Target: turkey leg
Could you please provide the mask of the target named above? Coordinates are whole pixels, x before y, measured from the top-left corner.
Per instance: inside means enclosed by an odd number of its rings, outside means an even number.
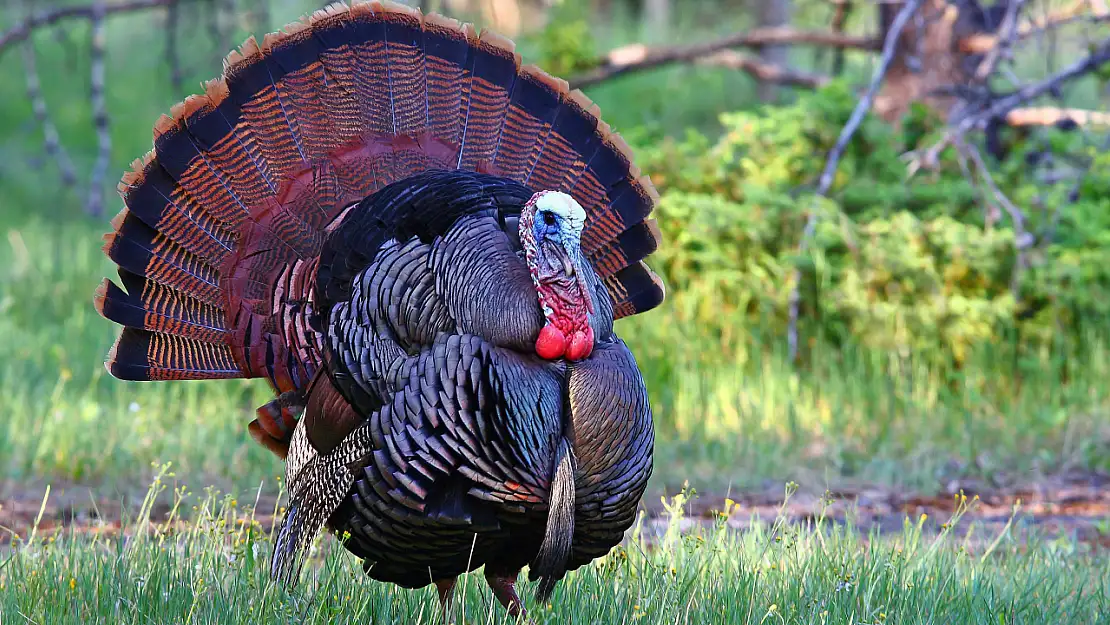
[[[519,572],[508,574],[494,572],[487,570],[485,574],[485,578],[494,595],[507,610],[512,617],[527,617],[527,612],[515,589],[515,585]]]
[[[457,581],[457,577],[436,580],[435,584],[440,602],[443,619],[445,624],[449,622],[449,611],[453,602],[453,592]]]
[[[305,409],[305,397],[300,391],[287,391],[256,410],[256,419],[249,424],[248,429],[253,438],[273,453],[284,459],[287,455],[291,438],[299,416]]]

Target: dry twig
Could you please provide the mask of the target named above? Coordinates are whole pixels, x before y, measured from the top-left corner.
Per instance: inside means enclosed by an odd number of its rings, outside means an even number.
[[[695,61],[700,65],[718,67],[745,72],[761,82],[808,88],[818,88],[828,83],[829,77],[797,71],[753,58],[732,50],[724,50]]]
[[[24,20],[0,34],[0,55],[10,46],[27,39],[35,29],[53,24],[62,20],[76,18],[91,19],[96,11],[96,5],[77,5],[55,8],[32,14]],[[103,5],[102,10],[105,17],[113,14],[140,11],[154,8],[165,7],[178,0],[129,0],[131,1]]]
[[[999,30],[1000,33],[996,44],[992,46],[977,68],[974,77],[976,81],[983,82],[993,73],[996,65],[1003,53],[1012,47],[1017,33],[1018,17],[1026,0],[1010,0]]]
[[[987,185],[996,200],[1003,208],[1010,218],[1014,237],[1014,243],[1017,254],[1014,270],[1011,279],[1011,292],[1016,302],[1019,297],[1020,279],[1027,265],[1027,251],[1035,241],[1035,237],[1025,230],[1026,216],[1001,190],[995,182],[978,148],[974,145],[961,140],[956,143],[958,149],[973,160],[980,175]]]
[[[872,102],[881,85],[897,51],[897,44],[903,30],[920,5],[921,0],[909,0],[903,6],[893,21],[883,43],[880,61],[873,75],[867,90],[856,106],[829,154],[818,182],[817,195],[821,197],[827,196],[832,184],[839,161],[848,144],[871,107]],[[795,269],[793,276],[793,283],[788,303],[788,348],[791,361],[797,359],[798,335],[797,327],[799,310],[801,273],[800,269]],[[818,219],[818,212],[812,209],[808,216],[798,248],[798,255],[804,254],[813,235]]]
[[[996,98],[964,115],[959,121],[950,126],[941,140],[923,152],[919,150],[907,154],[909,161],[909,175],[913,175],[920,168],[934,169],[939,161],[939,154],[947,147],[960,140],[969,131],[993,119],[1005,119],[1011,112],[1025,104],[1045,94],[1056,90],[1063,84],[1087,74],[1091,71],[1110,61],[1110,38],[1095,46],[1089,55],[1077,61],[1063,70],[1036,82],[1027,85],[1001,97]]]
[[[1005,115],[1006,124],[1011,127],[1034,126],[1049,126],[1070,122],[1081,127],[1110,127],[1110,113],[1083,109],[1055,107],[1023,107],[1011,110]]]
[[[733,34],[710,42],[674,46],[650,47],[640,44],[635,44],[614,49],[605,55],[593,69],[572,77],[568,81],[572,88],[584,88],[618,76],[659,67],[667,64],[691,62],[723,50],[740,47],[758,47],[777,44],[790,45],[806,44],[837,48],[844,48],[875,51],[879,44],[870,38],[819,31],[802,31],[785,27],[774,27]]]
[[[1020,41],[1045,32],[1058,29],[1081,20],[1086,20],[1092,22],[1101,22],[1110,19],[1110,14],[1098,11],[1090,12],[1084,11],[1084,6],[1088,3],[1084,0],[1049,14],[1042,18],[1028,21],[1018,26],[1014,35],[1014,41]],[[994,34],[978,34],[962,39],[959,43],[960,51],[969,54],[985,54],[997,46],[1002,37]]]

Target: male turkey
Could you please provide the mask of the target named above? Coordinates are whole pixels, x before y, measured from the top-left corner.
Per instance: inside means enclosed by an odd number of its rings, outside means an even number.
[[[124,176],[119,188],[125,202],[105,246],[125,289],[106,279],[95,296],[99,312],[124,327],[105,364],[113,376],[130,381],[266,377],[277,395],[249,426],[253,437],[285,460],[291,499],[275,545],[271,574],[289,583],[297,578],[305,550],[322,525],[341,535],[371,577],[414,589],[435,582],[445,606],[457,575],[483,566],[492,590],[513,615],[524,611],[513,584],[525,564],[545,599],[565,573],[609,552],[630,525],[651,470],[653,431],[646,390],[632,354],[613,331],[613,320],[653,309],[664,299],[663,285],[641,260],[657,248],[653,186],[630,162],[628,148],[581,93],[533,67],[522,67],[509,40],[406,7],[373,3],[331,6],[258,42],[252,38],[226,59],[224,75],[162,117],[154,126],[154,148]]]

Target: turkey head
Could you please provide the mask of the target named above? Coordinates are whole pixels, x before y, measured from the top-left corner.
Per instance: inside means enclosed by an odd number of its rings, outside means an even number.
[[[581,249],[581,234],[586,218],[585,210],[569,194],[553,191],[542,191],[533,195],[522,210],[519,225],[520,240],[546,322],[536,341],[535,347],[537,355],[550,360],[564,358],[575,361],[587,358],[593,350],[595,336],[589,320],[595,311],[591,287]]]

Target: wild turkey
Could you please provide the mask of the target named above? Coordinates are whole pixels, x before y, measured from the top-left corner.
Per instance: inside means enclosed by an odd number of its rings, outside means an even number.
[[[266,377],[277,395],[249,426],[253,437],[285,460],[291,500],[275,545],[271,574],[286,583],[297,579],[305,550],[322,525],[334,530],[372,578],[416,589],[434,581],[446,606],[457,575],[482,566],[496,597],[514,614],[524,611],[513,584],[525,564],[545,599],[565,573],[609,552],[630,525],[652,469],[653,429],[645,385],[632,354],[613,331],[613,320],[650,310],[663,301],[663,284],[643,262],[660,240],[650,213],[657,197],[649,180],[632,165],[626,144],[599,119],[596,105],[531,65],[523,68],[510,40],[437,15],[373,2],[329,7],[257,42],[252,38],[226,58],[224,75],[174,108],[154,126],[154,149],[125,173],[119,188],[125,203],[104,245],[124,288],[106,279],[94,298],[99,313],[124,327],[105,364],[112,375],[127,381]]]

